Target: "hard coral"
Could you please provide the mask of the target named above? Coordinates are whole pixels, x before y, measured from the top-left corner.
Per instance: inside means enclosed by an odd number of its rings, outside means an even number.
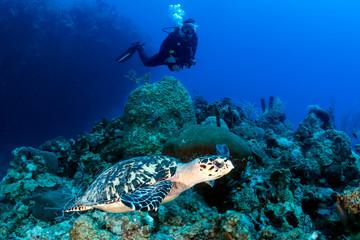
[[[251,155],[251,151],[246,142],[236,135],[226,129],[208,125],[192,125],[184,128],[180,131],[179,135],[168,140],[164,146],[162,153],[166,155],[170,155],[179,158],[184,162],[187,162],[200,155],[207,155],[216,154],[215,149],[216,144],[225,144],[228,146],[231,155],[234,159],[234,164],[238,164],[243,161],[247,161]]]

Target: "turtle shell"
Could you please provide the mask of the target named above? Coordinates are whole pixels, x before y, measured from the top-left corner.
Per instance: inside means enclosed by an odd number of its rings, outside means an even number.
[[[168,179],[172,177],[176,173],[177,165],[180,161],[178,159],[166,156],[158,155],[154,156],[146,156],[133,158],[125,161],[120,162],[111,167],[99,175],[95,181],[89,187],[78,201],[80,203],[88,206],[110,202],[119,200],[121,195],[131,193],[143,187],[152,185],[160,181]]]

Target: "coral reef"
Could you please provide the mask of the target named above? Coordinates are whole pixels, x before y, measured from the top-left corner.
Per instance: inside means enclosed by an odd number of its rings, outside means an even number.
[[[193,103],[186,90],[176,79],[168,77],[157,83],[140,86],[129,96],[124,115],[110,120],[105,119],[95,124],[91,133],[85,133],[75,139],[56,138],[41,145],[39,149],[23,147],[13,150],[10,167],[0,185],[0,239],[7,239],[279,239],[356,239],[359,235],[360,156],[352,150],[349,137],[343,132],[335,129],[331,114],[317,106],[310,106],[304,119],[294,131],[286,123],[280,100],[272,99],[267,108],[264,100],[263,113],[253,114],[253,106],[249,104],[239,107],[228,98],[209,104],[202,97],[196,97]],[[97,210],[78,215],[62,214],[61,209],[76,198],[101,171],[131,156],[157,154],[163,152],[183,159],[195,157],[199,154],[215,154],[215,144],[227,144],[234,159],[244,159],[232,173],[216,181],[213,188],[203,184],[185,192],[175,200],[161,205],[157,212],[113,214]]]
[[[311,107],[306,117],[296,130],[294,134],[294,140],[296,140],[301,148],[301,154],[305,160],[305,161],[298,162],[303,165],[297,167],[301,178],[307,182],[311,182],[323,186],[335,188],[346,183],[352,182],[352,185],[357,184],[359,177],[358,156],[352,151],[351,147],[350,138],[343,132],[333,129],[329,124],[329,118],[323,116],[326,115],[324,110],[319,111],[319,107]],[[316,169],[315,175],[309,176],[306,169]],[[313,159],[309,161],[305,159]]]

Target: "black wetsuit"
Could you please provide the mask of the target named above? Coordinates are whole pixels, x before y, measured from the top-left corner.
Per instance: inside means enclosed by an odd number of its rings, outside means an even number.
[[[196,33],[192,34],[189,39],[185,39],[181,36],[180,32],[180,28],[176,27],[167,37],[163,42],[158,53],[151,57],[147,57],[142,46],[138,48],[139,55],[142,61],[145,66],[152,66],[167,65],[170,71],[174,71],[173,66],[178,65],[181,69],[185,66],[190,67],[194,61],[197,48],[198,40]],[[164,61],[170,57],[171,55],[176,59],[176,63],[167,63]]]

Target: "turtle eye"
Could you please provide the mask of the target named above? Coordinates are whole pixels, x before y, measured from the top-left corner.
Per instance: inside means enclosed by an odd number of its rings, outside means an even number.
[[[214,164],[217,168],[221,168],[225,165],[224,164],[223,162],[215,161],[214,160]]]

